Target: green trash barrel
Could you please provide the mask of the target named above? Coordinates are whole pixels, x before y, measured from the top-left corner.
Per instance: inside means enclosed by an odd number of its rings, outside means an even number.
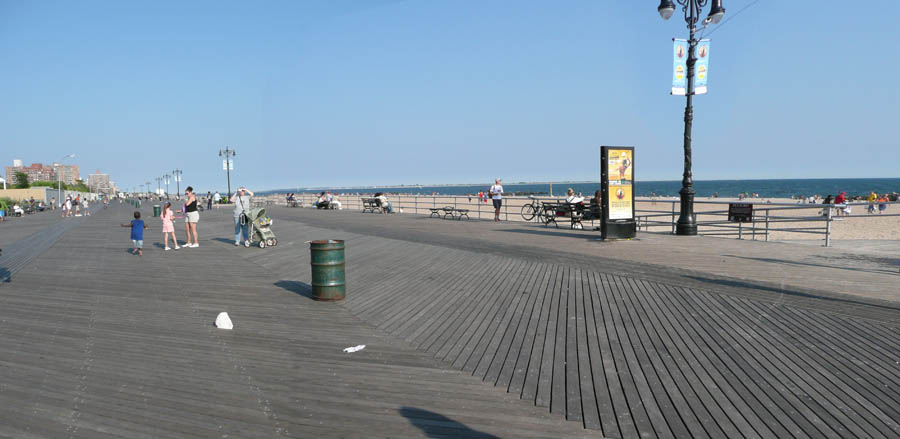
[[[159,217],[161,212],[161,206],[159,205],[153,205],[153,217]]]
[[[336,301],[344,299],[346,286],[345,277],[344,240],[317,240],[310,242],[312,279],[312,291],[313,299],[323,301]]]

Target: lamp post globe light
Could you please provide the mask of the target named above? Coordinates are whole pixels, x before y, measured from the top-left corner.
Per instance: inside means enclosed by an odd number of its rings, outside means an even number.
[[[227,182],[228,194],[226,199],[231,199],[230,180],[230,170],[232,166],[231,157],[236,156],[236,151],[232,148],[227,147],[219,151],[219,156],[224,157],[225,161],[223,162],[227,175]]]
[[[697,60],[695,50],[699,41],[695,36],[697,25],[702,9],[711,3],[708,15],[704,20],[704,25],[711,23],[716,24],[720,22],[726,10],[722,5],[722,0],[661,0],[657,9],[662,19],[667,20],[674,14],[676,6],[675,2],[682,7],[689,32],[689,45],[686,74],[687,78],[686,103],[684,118],[684,168],[682,186],[680,193],[680,215],[676,225],[676,235],[697,235],[696,219],[693,207],[695,192],[693,188],[691,138],[693,114],[692,99],[694,92],[694,68]]]

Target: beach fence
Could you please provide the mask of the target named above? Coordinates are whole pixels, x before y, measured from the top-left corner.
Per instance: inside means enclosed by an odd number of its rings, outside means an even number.
[[[868,219],[900,216],[900,214],[885,214],[869,215],[861,212],[866,212],[871,205],[866,202],[857,202],[840,204],[790,203],[774,203],[758,199],[744,199],[735,202],[753,204],[753,213],[750,222],[734,222],[729,220],[729,205],[736,201],[695,200],[694,205],[698,233],[707,236],[723,236],[741,239],[762,240],[769,241],[771,236],[776,233],[783,237],[795,234],[818,235],[826,247],[831,247],[834,221],[864,221]],[[639,230],[647,232],[675,233],[676,224],[680,214],[680,199],[645,199],[638,203],[642,207],[636,210],[636,219]],[[857,214],[845,213],[848,207]],[[889,205],[900,203],[885,203]]]
[[[833,204],[789,203],[769,202],[763,199],[748,199],[729,201],[695,199],[695,212],[699,235],[769,241],[775,233],[780,237],[793,236],[803,239],[821,239],[826,247],[830,247],[832,242],[832,226],[835,221],[864,221],[868,218],[896,217],[900,214],[889,214],[865,215],[869,202],[857,202],[838,205]],[[494,211],[490,198],[486,202],[476,196],[388,194],[388,198],[396,213],[430,216],[434,208],[451,207],[455,209],[468,209],[470,219],[493,219]],[[679,198],[637,197],[635,213],[638,230],[643,232],[674,234],[680,211],[680,202]],[[525,222],[522,212],[525,205],[544,202],[565,203],[565,197],[531,196],[505,196],[500,214],[502,220]],[[728,221],[728,205],[735,202],[753,204],[752,220],[745,223]],[[343,209],[363,210],[362,198],[370,198],[371,194],[346,194],[334,196]],[[302,207],[315,206],[316,194],[295,194],[295,201]],[[285,194],[266,196],[267,202],[282,205],[287,205]],[[839,214],[848,205],[855,214],[846,216]],[[887,205],[900,204],[896,202]]]

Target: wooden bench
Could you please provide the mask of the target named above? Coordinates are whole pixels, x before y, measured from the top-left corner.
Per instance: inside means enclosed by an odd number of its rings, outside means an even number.
[[[563,202],[543,202],[540,217],[541,222],[546,226],[553,224],[558,228],[558,219],[565,218],[569,220],[569,224],[571,229],[583,228],[582,220],[584,219],[585,208],[583,204],[578,204]]]
[[[372,197],[368,198],[361,198],[363,205],[362,212],[364,213],[370,211],[373,213],[385,213],[386,209],[381,203],[379,199]]]
[[[469,209],[461,209],[450,206],[446,206],[439,209],[444,212],[442,217],[446,220],[448,216],[453,219],[461,220],[464,216],[467,220],[470,219],[468,215]]]
[[[471,218],[468,215],[469,209],[461,209],[450,206],[444,206],[446,207],[432,208],[428,208],[431,213],[429,217],[434,217],[447,219],[448,218],[461,220],[464,216],[467,220]]]

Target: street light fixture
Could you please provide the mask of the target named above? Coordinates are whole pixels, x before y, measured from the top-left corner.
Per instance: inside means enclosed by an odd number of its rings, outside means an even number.
[[[228,194],[227,199],[231,199],[230,180],[231,158],[236,155],[236,151],[232,148],[225,147],[227,148],[219,151],[219,156],[225,158],[224,166],[226,170],[227,176],[227,182]]]
[[[693,115],[692,98],[694,91],[694,68],[697,60],[695,50],[699,41],[695,36],[697,25],[702,8],[708,5],[711,0],[675,0],[681,7],[690,33],[687,66],[687,79],[686,102],[684,117],[684,169],[680,199],[680,215],[676,225],[676,235],[697,235],[697,229],[696,218],[693,207],[695,192],[693,188],[691,139]],[[722,0],[712,0],[712,5],[704,23],[718,23],[724,15],[725,9],[722,5]],[[671,0],[661,0],[657,9],[662,19],[667,20],[675,13],[675,3]]]

